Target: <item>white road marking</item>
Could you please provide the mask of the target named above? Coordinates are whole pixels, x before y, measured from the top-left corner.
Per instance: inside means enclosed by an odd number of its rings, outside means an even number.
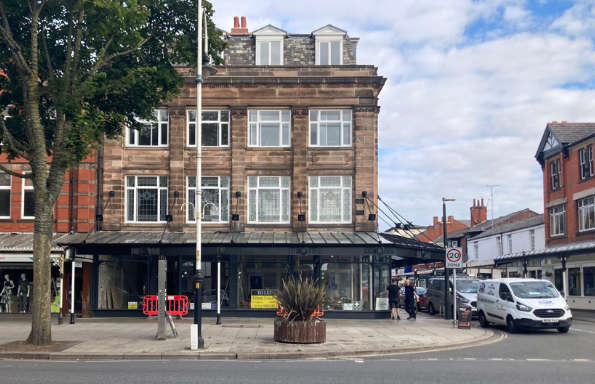
[[[581,329],[579,328],[571,328],[571,331],[586,333],[591,334],[595,334],[595,331]]]
[[[526,361],[540,362],[551,361],[550,359],[538,358],[527,358]]]

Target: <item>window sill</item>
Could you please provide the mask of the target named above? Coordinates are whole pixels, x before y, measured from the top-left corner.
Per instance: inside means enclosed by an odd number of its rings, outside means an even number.
[[[580,231],[576,232],[575,236],[591,235],[595,234],[595,228],[587,230],[584,231]]]
[[[349,146],[308,146],[308,150],[314,150],[312,151],[321,150],[349,150],[353,149],[353,146],[351,145]]]
[[[126,149],[140,149],[144,150],[149,149],[160,150],[167,149],[170,147],[167,145],[165,146],[125,146]]]
[[[160,222],[133,222],[128,221],[124,222],[124,225],[162,225],[167,223],[166,221]]]
[[[567,235],[565,234],[560,234],[556,235],[551,235],[549,236],[549,240],[555,240],[567,238]]]
[[[232,148],[228,145],[226,146],[201,146],[202,150],[228,150]],[[188,150],[196,150],[197,147],[194,145],[186,145],[185,149],[186,148]]]
[[[336,227],[343,227],[347,225],[353,225],[353,222],[339,222],[341,223],[333,222],[328,223],[320,222],[309,222],[308,225],[312,227],[329,227],[327,226]]]
[[[291,146],[248,146],[247,145],[246,150],[262,151],[260,150],[282,150],[289,151],[293,150]]]
[[[579,179],[577,183],[579,184],[590,181],[591,180],[595,177],[595,176],[591,176],[581,179],[579,175]]]

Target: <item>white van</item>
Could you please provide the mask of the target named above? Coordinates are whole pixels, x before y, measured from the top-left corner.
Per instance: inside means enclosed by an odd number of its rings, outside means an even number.
[[[572,322],[572,314],[565,300],[550,281],[546,280],[510,278],[506,279],[488,280],[480,281],[478,293],[478,315],[481,326],[486,327],[491,323],[506,325],[509,332],[524,328],[555,328],[562,333],[568,332]]]

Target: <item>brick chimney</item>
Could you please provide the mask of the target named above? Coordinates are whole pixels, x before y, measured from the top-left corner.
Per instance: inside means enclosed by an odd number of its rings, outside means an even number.
[[[435,227],[438,223],[438,218],[439,217],[435,216],[433,218],[433,224]]]
[[[240,23],[240,19],[237,15],[234,18],[234,26],[231,30],[230,34],[233,35],[248,35],[249,33],[247,27],[246,17],[244,16],[241,17],[241,25]]]
[[[471,226],[473,226],[483,222],[487,220],[487,208],[484,204],[484,198],[480,199],[473,199],[473,205],[470,209]]]

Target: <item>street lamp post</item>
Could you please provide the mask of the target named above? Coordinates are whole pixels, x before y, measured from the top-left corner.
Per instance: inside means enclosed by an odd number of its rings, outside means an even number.
[[[446,269],[446,257],[444,260],[444,315],[445,319],[450,319],[449,312],[448,298],[449,286],[449,272],[447,267]],[[447,248],[447,225],[446,206],[446,202],[455,201],[455,198],[448,198],[442,197],[443,207],[443,241],[445,253]],[[452,293],[456,294],[455,292]]]
[[[204,348],[204,341],[201,330],[202,326],[202,304],[201,295],[202,285],[201,250],[202,210],[196,208],[201,206],[202,198],[202,131],[201,127],[202,109],[202,38],[203,21],[202,12],[202,0],[198,0],[197,15],[197,50],[196,83],[196,134],[197,138],[196,143],[197,150],[196,159],[196,187],[195,202],[196,237],[196,248],[195,263],[196,273],[195,277],[194,308],[194,322],[191,327],[191,349],[195,350]]]

